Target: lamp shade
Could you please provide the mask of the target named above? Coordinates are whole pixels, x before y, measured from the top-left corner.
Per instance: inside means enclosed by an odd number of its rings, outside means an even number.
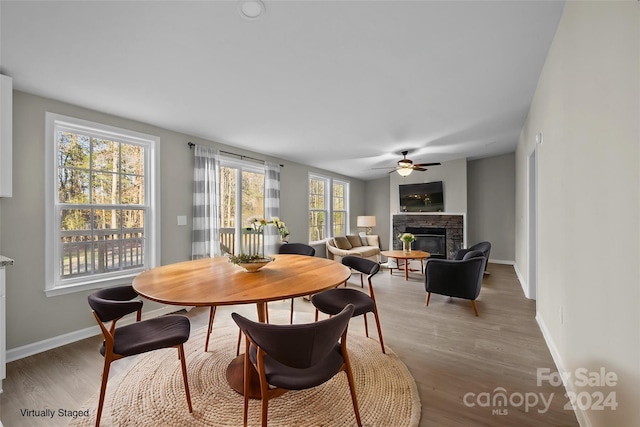
[[[357,219],[357,227],[375,227],[376,225],[376,217],[374,216],[358,216]]]

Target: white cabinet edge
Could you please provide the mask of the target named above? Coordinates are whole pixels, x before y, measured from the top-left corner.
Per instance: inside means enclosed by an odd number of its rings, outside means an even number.
[[[0,197],[12,197],[12,142],[13,136],[12,131],[13,117],[12,113],[13,101],[13,97],[12,78],[5,75],[0,75]]]

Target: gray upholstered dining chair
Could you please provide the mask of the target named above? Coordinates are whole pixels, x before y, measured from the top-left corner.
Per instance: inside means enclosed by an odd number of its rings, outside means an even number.
[[[383,339],[379,317],[372,281],[372,277],[379,272],[380,268],[379,264],[369,259],[357,256],[346,256],[342,258],[342,264],[367,276],[369,295],[357,289],[345,288],[337,288],[324,291],[312,296],[311,301],[316,308],[315,320],[318,321],[318,312],[320,311],[326,314],[335,315],[341,311],[346,305],[350,304],[354,305],[353,317],[363,315],[365,327],[365,333],[368,338],[369,335],[368,330],[367,313],[373,313],[376,324],[382,352],[386,354]]]
[[[279,254],[293,254],[309,256],[315,256],[315,250],[312,246],[302,243],[285,243],[281,245],[278,251]],[[294,323],[293,322],[294,308],[294,298],[292,298],[290,308],[290,324]]]
[[[104,365],[98,407],[95,424],[99,427],[111,362],[127,357],[159,349],[173,347],[178,348],[178,356],[181,362],[182,372],[189,412],[193,412],[189,389],[186,368],[186,360],[183,345],[190,337],[190,321],[186,316],[178,315],[168,315],[141,321],[141,312],[143,304],[142,300],[135,300],[138,296],[132,286],[118,286],[97,291],[89,295],[88,301],[104,337],[104,341],[99,351],[104,357]],[[131,324],[116,328],[116,322],[123,317],[135,312],[137,321]],[[108,328],[106,322],[110,322]]]
[[[470,299],[476,316],[480,316],[477,309],[476,300],[480,294],[483,277],[483,274],[486,263],[486,259],[482,251],[470,251],[465,254],[461,260],[451,260],[431,258],[427,260],[425,268],[425,288],[427,292],[426,303],[427,307],[430,301],[431,293],[434,293],[457,298]]]
[[[301,390],[316,387],[328,381],[341,371],[346,373],[357,424],[361,426],[353,376],[347,348],[347,334],[348,324],[354,309],[353,305],[347,305],[342,311],[331,318],[307,324],[277,325],[254,322],[236,313],[232,313],[232,317],[246,336],[246,344],[244,360],[244,400],[243,423],[247,426],[248,416],[250,369],[255,368],[258,372],[261,394],[261,422],[263,427],[267,427],[268,403],[271,398],[282,395],[283,390]]]

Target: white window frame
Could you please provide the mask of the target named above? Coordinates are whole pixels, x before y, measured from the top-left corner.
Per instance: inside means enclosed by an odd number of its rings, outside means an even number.
[[[345,209],[340,211],[345,211],[345,233],[350,229],[350,209],[349,205],[350,197],[349,193],[350,189],[350,185],[349,181],[330,177],[314,173],[309,173],[307,196],[308,197],[307,206],[308,212],[312,211],[310,207],[310,199],[311,197],[309,189],[311,179],[324,181],[325,190],[324,209],[326,220],[323,229],[323,235],[328,237],[319,241],[310,241],[309,244],[314,244],[324,242],[327,238],[332,237],[333,231],[333,215],[334,211],[333,200],[333,187],[334,183],[339,183],[345,185]],[[309,223],[307,225],[308,234],[309,236]]]
[[[45,193],[46,207],[45,230],[45,292],[48,297],[117,285],[130,284],[135,276],[141,272],[159,265],[161,247],[160,218],[160,138],[155,136],[67,116],[46,112],[45,141]],[[66,279],[62,279],[59,274],[60,250],[60,218],[58,212],[63,204],[58,202],[57,173],[57,149],[56,130],[59,126],[75,131],[84,132],[108,139],[145,146],[145,199],[143,205],[132,205],[132,207],[142,208],[146,211],[144,226],[144,264],[140,267],[125,270]]]
[[[345,234],[350,231],[349,222],[349,214],[350,186],[348,181],[337,179],[332,179],[330,183],[331,193],[331,229],[333,234],[334,228],[333,220],[335,212],[345,212],[345,222],[344,226],[345,230]],[[334,199],[333,192],[335,184],[340,184],[344,186],[344,209],[342,210],[335,209],[333,203]]]

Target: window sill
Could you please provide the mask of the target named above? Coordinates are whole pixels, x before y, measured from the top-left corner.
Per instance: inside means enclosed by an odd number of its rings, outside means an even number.
[[[47,297],[51,297],[68,294],[109,287],[114,286],[131,284],[133,279],[141,272],[139,271],[134,272],[134,273],[102,280],[96,280],[85,282],[72,284],[64,286],[59,286],[47,289],[45,291]]]
[[[315,241],[313,241],[309,242],[309,245],[319,245],[324,244],[330,239],[326,238],[321,240]]]

